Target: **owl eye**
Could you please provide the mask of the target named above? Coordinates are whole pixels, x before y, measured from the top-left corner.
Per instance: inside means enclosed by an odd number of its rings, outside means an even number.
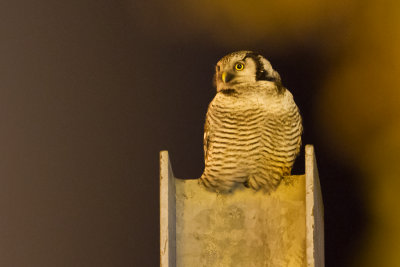
[[[244,69],[244,64],[240,63],[236,63],[235,66],[235,70],[240,71]]]

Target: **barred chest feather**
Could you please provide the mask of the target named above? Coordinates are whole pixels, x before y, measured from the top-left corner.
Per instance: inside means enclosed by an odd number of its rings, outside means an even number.
[[[269,191],[276,188],[284,175],[289,175],[295,158],[299,152],[302,132],[301,119],[296,105],[290,92],[286,90],[282,95],[271,97],[266,97],[256,94],[240,97],[218,93],[209,106],[206,119],[204,144],[205,156],[205,169],[201,179],[204,185],[217,191],[228,191],[234,188],[238,183],[243,183],[257,190],[262,189]]]

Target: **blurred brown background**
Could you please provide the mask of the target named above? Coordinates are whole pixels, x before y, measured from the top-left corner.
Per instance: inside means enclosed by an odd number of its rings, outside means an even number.
[[[0,266],[158,266],[158,152],[164,149],[170,150],[175,176],[185,178],[199,177],[203,167],[202,139],[204,118],[208,104],[214,94],[211,81],[215,64],[220,57],[235,50],[252,49],[265,55],[282,77],[285,86],[291,90],[304,116],[304,143],[315,144],[325,205],[326,266],[400,266],[400,166],[399,162],[400,146],[400,2],[393,0],[317,1],[267,1],[263,0],[237,1],[184,1],[106,1],[102,0],[60,1],[2,0],[0,4],[0,143]],[[304,173],[303,157],[297,161],[294,173]]]

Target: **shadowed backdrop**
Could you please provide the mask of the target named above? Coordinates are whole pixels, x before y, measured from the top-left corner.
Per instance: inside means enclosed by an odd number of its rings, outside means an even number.
[[[169,150],[175,175],[181,178],[195,178],[200,176],[204,167],[202,145],[204,119],[208,104],[216,93],[212,85],[214,65],[225,54],[237,50],[248,49],[258,51],[269,59],[282,78],[283,84],[292,92],[304,119],[304,144],[315,144],[325,208],[326,266],[395,266],[400,264],[397,254],[400,242],[399,188],[400,116],[399,69],[400,23],[398,19],[400,4],[393,0],[341,1],[210,1],[104,1],[45,1],[8,0],[0,2],[0,122],[0,266],[159,266],[158,154],[160,150]],[[304,172],[304,155],[297,160],[293,173],[299,174]]]

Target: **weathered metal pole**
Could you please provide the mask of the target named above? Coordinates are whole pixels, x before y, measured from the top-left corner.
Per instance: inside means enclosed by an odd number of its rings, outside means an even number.
[[[268,194],[241,187],[228,194],[219,194],[209,191],[198,183],[198,180],[186,180],[174,178],[167,151],[161,151],[160,158],[160,266],[165,267],[211,266],[220,267],[237,266],[260,267],[269,266],[274,267],[285,266],[302,267],[300,266],[324,267],[324,247],[323,206],[318,174],[313,145],[307,145],[305,151],[306,175],[296,175],[285,177],[275,192]]]

